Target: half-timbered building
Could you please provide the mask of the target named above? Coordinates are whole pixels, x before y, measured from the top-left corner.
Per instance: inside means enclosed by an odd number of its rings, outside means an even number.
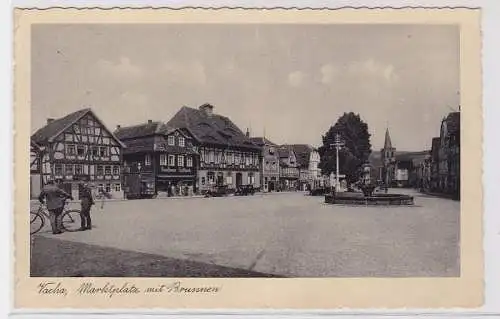
[[[30,147],[30,198],[38,198],[41,191],[42,184],[41,171],[41,156],[42,148],[38,144],[31,140]]]
[[[209,104],[204,104],[197,109],[184,106],[179,110],[167,124],[168,127],[176,128],[187,131],[194,139],[200,158],[197,183],[200,191],[209,190],[216,186],[226,186],[230,189],[234,189],[242,185],[251,185],[260,189],[260,158],[261,149],[250,140],[249,136],[244,133],[227,117],[213,113],[213,106]]]
[[[290,191],[298,189],[299,171],[299,165],[297,161],[297,157],[293,149],[290,145],[281,145],[278,149],[280,160],[280,190]]]
[[[60,180],[63,186],[75,199],[79,198],[79,193],[81,181],[88,181],[96,186],[96,190],[106,192],[112,197],[118,198],[123,196],[121,181],[121,165],[123,144],[111,133],[91,109],[87,108],[72,113],[58,119],[48,119],[47,124],[32,135],[31,140],[45,149],[41,154],[41,167],[42,185],[46,184],[48,180]]]
[[[189,195],[196,192],[196,174],[198,162],[198,157],[192,138],[189,133],[180,129],[172,128],[161,122],[154,122],[150,119],[147,123],[125,127],[118,126],[114,133],[126,146],[123,153],[123,163],[124,175],[133,174],[139,176],[139,181],[150,189],[154,195],[165,191],[169,196],[182,195]]]

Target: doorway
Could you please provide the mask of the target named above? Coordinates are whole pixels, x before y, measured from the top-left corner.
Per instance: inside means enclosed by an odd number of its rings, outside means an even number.
[[[236,173],[236,187],[238,187],[242,185],[242,173]]]

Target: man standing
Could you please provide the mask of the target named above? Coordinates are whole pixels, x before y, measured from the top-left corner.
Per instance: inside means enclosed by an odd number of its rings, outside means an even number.
[[[63,190],[50,179],[47,184],[42,190],[39,196],[39,201],[43,204],[45,199],[47,209],[49,212],[51,225],[53,234],[58,234],[62,233],[62,214],[64,207],[65,199],[69,198],[69,199],[73,200],[72,196]]]
[[[81,226],[80,230],[85,230],[89,229],[89,231],[92,227],[90,213],[91,207],[94,203],[91,190],[88,183],[84,182],[80,196],[81,200]]]

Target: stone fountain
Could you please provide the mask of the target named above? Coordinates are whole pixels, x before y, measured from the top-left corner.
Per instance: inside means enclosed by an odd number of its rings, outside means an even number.
[[[335,192],[325,195],[325,203],[331,204],[348,205],[395,205],[399,206],[406,205],[404,206],[414,205],[414,200],[412,196],[400,194],[375,193],[377,186],[371,180],[371,167],[369,164],[365,164],[362,169],[362,176],[357,185],[360,191],[354,192]]]

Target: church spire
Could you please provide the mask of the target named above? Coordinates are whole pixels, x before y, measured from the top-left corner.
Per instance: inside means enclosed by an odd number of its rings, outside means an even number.
[[[392,145],[390,136],[389,131],[389,130],[390,129],[386,128],[385,138],[384,145],[384,149],[389,150],[387,149],[392,149]]]

